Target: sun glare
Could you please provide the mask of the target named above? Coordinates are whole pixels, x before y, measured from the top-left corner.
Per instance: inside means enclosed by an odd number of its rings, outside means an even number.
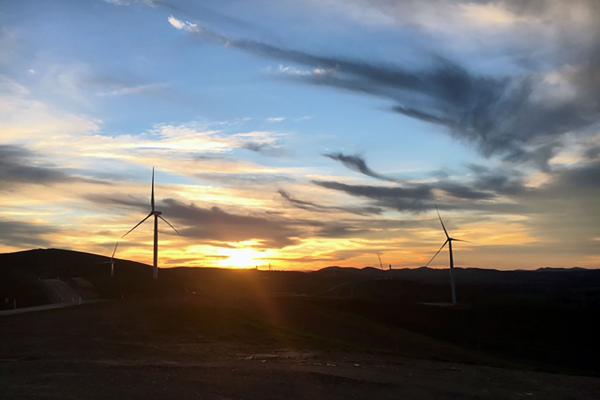
[[[255,250],[251,249],[227,249],[222,252],[225,257],[220,262],[221,267],[237,268],[253,268],[260,265],[264,263],[265,254]]]

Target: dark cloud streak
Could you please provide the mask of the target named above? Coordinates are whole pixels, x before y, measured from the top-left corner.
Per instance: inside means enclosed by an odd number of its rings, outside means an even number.
[[[284,221],[260,216],[240,215],[227,212],[217,207],[207,208],[202,208],[192,204],[187,205],[173,199],[165,199],[162,205],[162,210],[168,218],[187,226],[182,229],[183,236],[200,239],[209,239],[219,241],[244,241],[253,239],[263,241],[265,246],[281,248],[298,242],[295,238],[301,233],[296,229],[287,225]]]
[[[369,167],[366,162],[363,158],[357,155],[346,155],[342,153],[338,152],[339,153],[330,153],[324,154],[324,156],[337,161],[341,162],[343,165],[352,170],[377,179],[393,182],[397,182],[397,180],[393,178],[376,172]]]
[[[322,56],[252,40],[237,40],[200,27],[195,33],[198,37],[260,56],[290,62],[314,69],[301,74],[291,74],[289,78],[312,84],[326,86],[373,95],[392,100],[395,104],[391,110],[410,117],[445,126],[457,137],[474,144],[485,155],[501,154],[514,161],[522,161],[530,156],[539,157],[538,164],[544,165],[553,153],[548,151],[530,154],[527,149],[532,143],[549,140],[553,141],[566,132],[583,130],[600,120],[600,102],[596,101],[600,88],[597,71],[600,66],[600,52],[592,48],[580,61],[581,67],[565,79],[577,90],[571,98],[547,100],[540,90],[551,90],[542,74],[533,72],[518,76],[495,76],[473,73],[461,65],[439,56],[434,56],[430,68],[412,69],[397,65],[367,62],[339,57]]]
[[[412,188],[360,185],[353,185],[332,181],[324,181],[314,180],[313,183],[317,185],[325,188],[344,192],[350,195],[375,200],[378,206],[394,209],[401,211],[421,212],[433,208],[434,197],[431,187],[424,185]]]
[[[333,211],[344,212],[363,216],[366,215],[380,214],[384,211],[378,207],[372,207],[368,206],[362,207],[353,207],[331,206],[326,206],[313,202],[299,199],[292,196],[287,192],[283,190],[279,190],[278,192],[282,198],[286,200],[289,203],[298,208],[310,211],[319,212],[331,212]]]
[[[51,164],[43,163],[38,161],[39,156],[23,147],[15,145],[0,145],[0,189],[4,188],[17,184],[38,184],[47,185],[56,183],[73,182],[106,183],[106,182],[75,176],[71,173],[72,171],[57,167]]]
[[[20,221],[8,220],[0,220],[0,243],[10,246],[26,248],[29,247],[45,247],[49,246],[49,242],[43,237],[46,235],[56,233],[57,229],[48,226],[28,223]]]

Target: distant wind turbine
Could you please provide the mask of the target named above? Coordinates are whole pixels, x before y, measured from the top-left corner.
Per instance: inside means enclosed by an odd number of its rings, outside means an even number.
[[[381,258],[379,253],[377,253],[378,258],[379,262],[380,269],[382,270],[384,269]]]
[[[178,235],[179,233],[175,227],[170,223],[162,216],[162,212],[155,209],[154,184],[154,166],[152,172],[152,178],[151,199],[150,203],[151,207],[150,213],[126,233],[121,237],[123,238],[133,231],[150,217],[154,215],[154,233],[153,256],[153,279],[158,279],[158,220],[159,218],[169,225]]]
[[[114,258],[119,242],[117,241],[114,246],[114,248],[111,256],[110,261],[106,261],[99,264],[110,264],[110,277],[113,278],[114,276]]]
[[[440,215],[439,211],[436,206],[437,214],[443,229],[444,233],[446,237],[446,240],[439,249],[428,262],[425,266],[429,266],[430,264],[446,245],[448,243],[449,253],[449,270],[451,290],[452,302],[453,306],[457,303],[454,276],[454,263],[452,241],[464,241],[466,240],[456,239],[451,237],[448,232],[446,228]]]

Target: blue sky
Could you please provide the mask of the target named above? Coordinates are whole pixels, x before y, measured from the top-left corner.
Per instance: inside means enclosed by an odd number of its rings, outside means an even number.
[[[165,236],[163,264],[234,266],[274,263],[283,268],[311,269],[333,264],[363,266],[373,262],[374,254],[385,254],[389,263],[400,266],[422,265],[441,240],[434,209],[437,204],[452,227],[478,243],[465,246],[459,265],[508,268],[575,265],[596,266],[598,261],[598,137],[600,106],[597,102],[599,51],[598,10],[594,2],[541,2],[527,6],[517,1],[389,1],[385,0],[217,1],[3,1],[0,13],[0,93],[1,97],[0,144],[5,159],[0,190],[5,194],[0,219],[5,228],[0,244],[5,251],[51,245],[105,253],[143,210],[150,168],[156,164],[165,214],[170,210],[184,233],[181,237]],[[121,256],[146,261],[150,250],[143,232],[122,245]],[[559,231],[551,228],[555,219],[567,221]],[[93,235],[84,234],[88,223],[94,226]],[[560,241],[569,242],[558,252]]]

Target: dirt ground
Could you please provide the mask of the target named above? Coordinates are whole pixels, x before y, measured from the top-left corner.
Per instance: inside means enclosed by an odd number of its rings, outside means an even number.
[[[0,398],[6,399],[321,399],[600,399],[600,378],[563,375],[436,360],[429,355],[438,349],[434,342],[421,359],[416,351],[415,357],[349,348],[331,350],[322,345],[302,344],[289,335],[280,340],[272,340],[273,336],[256,339],[238,333],[241,325],[234,325],[235,335],[231,335],[223,326],[210,330],[193,327],[186,329],[155,326],[157,322],[166,321],[163,315],[158,321],[149,315],[156,310],[116,304],[95,304],[71,308],[4,317],[0,321]],[[181,325],[183,320],[171,319],[167,323]],[[198,318],[206,323],[211,313]]]

